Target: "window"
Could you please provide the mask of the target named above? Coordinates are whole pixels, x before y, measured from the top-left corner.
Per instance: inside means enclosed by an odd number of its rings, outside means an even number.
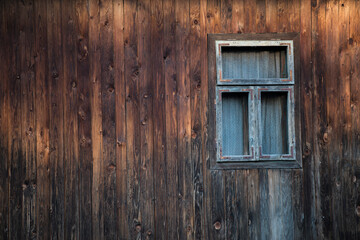
[[[211,167],[218,169],[257,168],[296,168],[301,167],[299,144],[299,112],[297,68],[298,63],[296,49],[298,38],[297,34],[213,34],[208,37],[209,71],[209,94],[210,106],[210,136],[215,139],[214,146],[210,148],[211,154]]]

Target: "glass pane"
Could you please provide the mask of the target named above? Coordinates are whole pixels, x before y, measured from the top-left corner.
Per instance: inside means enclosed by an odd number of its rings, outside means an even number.
[[[288,147],[288,134],[287,103],[287,92],[262,92],[261,95],[261,119],[262,141],[262,154],[287,154],[289,150]]]
[[[248,93],[230,92],[222,92],[222,129],[223,133],[222,138],[222,150],[224,156],[235,155],[249,155],[249,138],[248,107]]]
[[[287,61],[286,46],[267,46],[263,47],[222,47],[222,63],[223,79],[246,79],[250,78],[254,79],[259,78],[287,78]]]

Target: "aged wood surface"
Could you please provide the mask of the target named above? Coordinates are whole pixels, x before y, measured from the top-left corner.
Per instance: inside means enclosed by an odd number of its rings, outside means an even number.
[[[1,0],[0,8],[0,239],[359,239],[360,233],[360,2],[353,0],[155,0],[37,0]],[[302,127],[297,140],[301,150],[302,169],[272,169],[210,170],[210,161],[216,156],[213,111],[215,85],[208,78],[216,69],[208,69],[209,63],[207,33],[287,33],[299,33],[299,59],[296,63],[300,104],[294,106]]]

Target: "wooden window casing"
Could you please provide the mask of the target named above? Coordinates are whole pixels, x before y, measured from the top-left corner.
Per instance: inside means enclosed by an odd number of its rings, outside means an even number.
[[[298,48],[299,38],[297,33],[288,33],[284,34],[208,34],[209,80],[209,137],[214,140],[209,144],[210,158],[210,168],[215,169],[268,168],[301,168],[300,137],[299,88],[298,80],[299,62]]]

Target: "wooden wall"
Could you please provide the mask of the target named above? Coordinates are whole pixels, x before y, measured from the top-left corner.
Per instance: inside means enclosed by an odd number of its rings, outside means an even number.
[[[272,239],[360,239],[360,2],[353,0],[334,1],[316,0],[188,0],[99,0],[32,0],[14,1],[0,0],[0,13],[0,239]],[[207,33],[251,33],[279,32],[299,32],[301,41],[301,79],[297,80],[301,87],[301,106],[303,170],[209,170],[208,128]]]

